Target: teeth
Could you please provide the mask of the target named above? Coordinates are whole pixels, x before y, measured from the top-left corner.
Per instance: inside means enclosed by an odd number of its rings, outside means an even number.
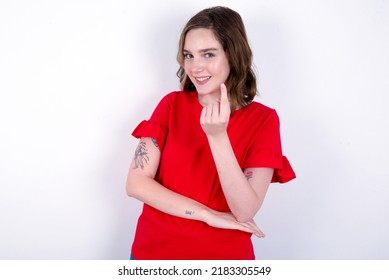
[[[207,80],[211,78],[209,77],[200,77],[202,78],[199,77],[195,79],[198,80],[200,82],[206,81]]]

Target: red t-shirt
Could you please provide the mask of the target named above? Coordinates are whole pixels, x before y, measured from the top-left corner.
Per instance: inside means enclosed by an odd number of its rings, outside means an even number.
[[[137,138],[144,137],[152,137],[157,140],[161,153],[160,165],[155,178],[159,183],[175,192],[193,199],[217,211],[231,212],[223,193],[207,138],[200,125],[200,117],[202,106],[198,101],[196,92],[172,92],[164,97],[156,108],[149,121],[143,121],[137,126],[132,135]],[[142,213],[139,218],[131,254],[137,259],[255,259],[251,238],[251,234],[239,231],[214,228],[202,222],[172,216],[159,211],[145,203]],[[279,182],[283,183],[293,179],[295,175],[288,161],[282,154],[279,127],[279,120],[276,111],[257,102],[252,103],[232,113],[227,130],[231,144],[238,162],[242,169],[250,167],[267,167],[276,168],[271,182]]]

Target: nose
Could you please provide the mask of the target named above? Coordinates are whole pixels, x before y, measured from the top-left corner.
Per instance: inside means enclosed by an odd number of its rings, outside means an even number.
[[[200,58],[195,58],[192,60],[191,71],[194,73],[199,73],[203,71],[204,69],[204,61]]]

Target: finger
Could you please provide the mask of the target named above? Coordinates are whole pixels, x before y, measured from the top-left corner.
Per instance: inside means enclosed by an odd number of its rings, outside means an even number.
[[[254,233],[254,235],[260,238],[264,238],[265,236],[265,234],[261,231],[258,232],[258,231]]]
[[[207,113],[207,108],[208,107],[204,106],[201,112],[200,119],[201,121],[205,120]]]
[[[224,83],[220,86],[221,93],[220,106],[220,115],[223,116],[229,116],[230,114],[230,103],[228,99],[228,96],[227,89]]]
[[[201,113],[201,117],[204,119],[206,119],[212,116],[212,112],[213,108],[212,109],[212,104],[208,104],[204,106]]]
[[[217,109],[214,103],[209,103],[207,106],[207,114],[206,116],[208,120],[211,120],[213,116],[217,116],[216,114],[217,112],[218,114]]]
[[[257,227],[255,227],[255,230],[254,235],[260,238],[264,238],[265,236],[265,234]]]
[[[253,228],[245,226],[245,225],[240,224],[236,229],[242,231],[253,234],[255,235],[256,231]]]
[[[249,221],[251,222],[247,222],[246,221],[245,226],[249,227],[253,230],[253,234],[258,237],[261,238],[265,237],[265,235],[258,227],[254,221]]]
[[[226,86],[223,82],[220,86],[221,94],[221,101],[228,101],[227,87]]]
[[[218,102],[214,103],[212,105],[212,116],[217,117],[220,115],[220,111],[219,104]]]
[[[258,232],[256,229],[249,227],[243,226],[244,229],[241,229],[241,230],[252,234],[259,238],[264,238],[265,236],[265,234],[261,231],[259,230]]]

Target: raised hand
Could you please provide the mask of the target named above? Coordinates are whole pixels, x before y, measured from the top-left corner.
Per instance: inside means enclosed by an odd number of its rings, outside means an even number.
[[[230,104],[228,98],[227,89],[225,84],[221,84],[220,88],[221,92],[221,96],[220,101],[215,101],[217,102],[207,104],[203,109],[201,113],[200,119],[200,123],[204,132],[209,136],[216,136],[226,132],[231,112],[230,108]]]

